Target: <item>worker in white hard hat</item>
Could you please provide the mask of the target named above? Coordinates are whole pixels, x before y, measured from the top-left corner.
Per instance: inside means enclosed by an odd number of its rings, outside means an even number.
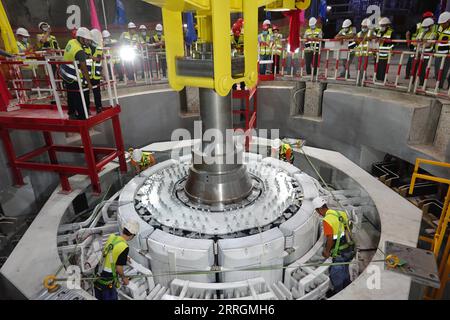
[[[267,20],[264,20],[262,24],[263,26],[266,25],[267,27],[268,32],[271,37],[273,33],[272,25],[271,21],[269,19],[265,19]]]
[[[67,91],[67,99],[69,119],[73,119],[82,120],[87,118],[84,110],[80,91],[86,88],[92,91],[92,86],[87,66],[87,61],[91,57],[85,52],[90,50],[89,47],[92,40],[91,32],[86,27],[79,27],[76,33],[76,39],[72,39],[67,43],[64,54],[63,61],[71,62],[77,64],[79,72],[78,75],[82,83],[82,88],[79,87],[76,70],[72,64],[62,64],[60,68],[60,75],[63,81],[64,86]],[[89,102],[85,100],[87,108]]]
[[[41,32],[41,33],[37,35],[37,50],[57,50],[60,48],[57,40],[55,36],[51,35],[51,29],[50,25],[46,22],[40,22],[38,26],[38,27]]]
[[[118,300],[117,289],[120,285],[120,279],[123,285],[129,285],[129,278],[125,275],[123,267],[126,265],[129,260],[129,246],[127,242],[131,241],[139,232],[140,226],[138,221],[134,220],[128,220],[122,227],[120,235],[111,234],[106,242],[102,251],[102,256],[96,271],[98,279],[94,283],[95,297],[99,300]]]
[[[355,54],[354,51],[357,45],[355,41],[356,34],[351,20],[347,19],[343,21],[342,27],[338,34],[334,38],[341,41],[341,45],[345,41],[347,44],[347,49],[350,50],[348,54],[346,59],[342,59],[341,62],[342,68],[340,73],[340,77],[343,78],[345,77],[350,78],[350,67],[352,63]],[[347,70],[348,67],[348,72]]]
[[[165,37],[163,33],[163,25],[159,23],[158,23],[155,28],[155,32],[151,39],[151,42],[152,48],[155,53],[155,58],[157,54],[158,56],[158,60],[154,59],[154,63],[156,67],[155,70],[160,70],[161,73],[163,78],[166,78],[167,68],[166,58],[165,53]]]
[[[378,25],[379,23],[379,28],[376,33],[377,40],[379,44],[377,55],[377,61],[378,59],[376,78],[379,81],[384,81],[387,67],[387,63],[392,51],[395,45],[390,41],[392,38],[394,30],[392,29],[390,18],[384,17],[379,20]]]
[[[318,197],[313,200],[313,208],[323,219],[323,232],[326,239],[322,255],[326,258],[332,257],[332,262],[337,264],[330,266],[329,272],[335,295],[336,294],[350,284],[351,280],[350,281],[349,265],[344,263],[350,262],[353,258],[355,254],[354,245],[352,238],[350,221],[346,212],[338,210],[333,210],[328,208],[327,201],[322,197]]]
[[[114,71],[117,76],[118,81],[123,81],[123,79],[124,75],[119,52],[120,50],[118,41],[112,37],[111,33],[107,30],[103,30],[102,33],[103,42],[104,46],[108,49],[111,56],[112,63],[113,65]],[[109,74],[113,74],[109,64],[108,65]]]
[[[422,42],[422,49],[424,54],[423,57],[424,60],[422,64],[420,69],[417,70],[419,74],[420,85],[423,85],[429,60],[431,59],[431,55],[429,55],[434,53],[435,44],[433,41],[437,40],[438,35],[434,26],[434,20],[431,18],[427,18],[422,21],[421,27],[421,33],[417,36],[417,40]]]
[[[89,51],[84,51],[91,57],[87,61],[88,70],[90,75],[90,80],[93,87],[92,91],[93,93],[96,110],[97,114],[102,112],[101,83],[103,68],[103,42],[102,33],[96,29],[91,29],[92,40],[90,46]],[[84,96],[86,97],[86,101],[90,101],[90,91],[85,91],[88,93]]]
[[[361,26],[361,31],[357,33],[356,37],[356,41],[357,45],[355,49],[355,56],[357,57],[356,64],[356,68],[359,69],[359,75],[358,84],[360,84],[365,80],[364,73],[364,67],[368,62],[369,56],[371,55],[370,48],[370,42],[375,36],[373,29],[371,31],[370,27],[371,23],[369,19],[362,19]]]
[[[147,28],[145,25],[140,25],[139,30],[139,36],[140,42],[143,46],[144,45],[151,42],[151,37],[149,33],[148,35]]]
[[[120,38],[120,42],[124,44],[133,45],[137,45],[135,44],[139,43],[139,36],[137,32],[137,28],[135,24],[133,22],[129,22],[127,28],[128,26],[128,31],[123,32]]]
[[[447,55],[450,54],[450,43],[444,41],[450,41],[450,12],[445,11],[441,14],[438,19],[438,23],[439,27],[438,29],[437,38],[438,42],[436,43],[435,50],[436,54],[443,54]],[[440,57],[435,57],[435,75],[437,79],[440,72],[438,71],[442,69],[439,85],[440,90],[444,87],[444,83],[447,79],[448,72],[450,67],[450,59],[447,57],[444,58]],[[445,60],[441,69],[442,59],[446,59]],[[450,83],[450,79],[448,82]]]
[[[28,31],[24,28],[19,27],[16,31],[16,41],[19,51],[19,53],[28,53],[32,49],[31,45],[29,41],[30,35]]]
[[[307,75],[310,75],[313,68],[313,75],[316,75],[317,71],[318,64],[318,60],[321,40],[323,37],[323,32],[321,28],[317,26],[317,20],[315,17],[311,17],[308,22],[309,28],[305,31],[304,35],[305,43],[304,51],[306,70]]]
[[[137,26],[133,22],[129,22],[127,28],[128,26],[128,31],[123,32],[120,37],[119,41],[121,46],[120,51],[122,65],[126,72],[127,80],[130,81],[135,81],[136,79],[135,68],[140,69],[135,65],[139,63],[138,59],[136,59],[138,52],[140,48],[140,44],[139,35],[137,31]],[[119,75],[119,82],[121,79]]]

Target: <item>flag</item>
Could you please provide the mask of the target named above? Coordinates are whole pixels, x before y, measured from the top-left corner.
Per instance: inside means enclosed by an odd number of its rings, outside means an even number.
[[[194,26],[194,22],[193,13],[191,12],[187,13],[185,13],[185,21],[187,25],[185,40],[187,44],[191,44],[197,40],[197,36],[196,31]]]
[[[90,10],[91,24],[91,28],[94,29],[102,30],[97,14],[94,0],[90,0]]]
[[[323,22],[324,23],[326,22],[327,16],[327,4],[326,0],[321,0],[319,8],[319,16]]]
[[[122,1],[120,0],[116,0],[116,11],[115,24],[121,25],[125,25],[127,22],[126,14],[124,5]]]
[[[289,25],[289,29],[290,29],[288,41],[290,49],[290,52],[295,52],[296,49],[299,48],[300,44],[299,38],[300,28],[300,17],[302,13],[303,10],[292,10],[288,12],[283,12],[284,16],[289,17],[290,20]],[[303,13],[303,18],[304,16],[304,11]]]

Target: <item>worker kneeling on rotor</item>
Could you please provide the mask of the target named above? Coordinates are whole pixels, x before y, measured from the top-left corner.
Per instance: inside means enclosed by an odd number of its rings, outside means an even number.
[[[326,258],[332,257],[332,262],[336,265],[331,265],[329,271],[330,277],[334,290],[334,294],[338,293],[351,283],[349,269],[349,264],[337,264],[342,263],[350,262],[353,258],[355,254],[354,247],[350,227],[350,222],[346,212],[344,211],[333,210],[328,208],[326,200],[321,197],[316,197],[313,201],[314,210],[323,217],[323,231],[326,238],[325,247],[323,251],[323,256]]]
[[[106,242],[102,252],[102,259],[98,266],[97,275],[99,278],[94,282],[95,295],[98,300],[118,300],[117,289],[120,285],[119,278],[120,277],[124,285],[128,285],[130,279],[124,275],[123,266],[127,264],[128,259],[129,247],[127,243],[135,237],[139,232],[139,223],[134,220],[129,220],[124,226],[120,235],[111,234]]]

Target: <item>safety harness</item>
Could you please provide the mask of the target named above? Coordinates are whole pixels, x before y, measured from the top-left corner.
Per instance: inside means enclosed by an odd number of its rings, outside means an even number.
[[[117,236],[116,235],[109,245],[105,247],[102,253],[102,259],[99,265],[100,266],[97,272],[98,278],[96,282],[107,287],[111,288],[114,286],[119,287],[120,283],[116,272],[116,265],[114,260],[113,262],[113,250],[116,245],[126,241]],[[100,274],[104,271],[105,262],[108,255],[111,268],[112,275],[113,275],[112,279],[102,278]]]
[[[327,214],[337,217],[340,223],[339,222],[339,227],[338,236],[336,240],[335,245],[332,251],[332,256],[333,258],[338,256],[342,251],[347,249],[351,247],[353,251],[354,243],[352,239],[351,232],[348,223],[339,212],[340,211],[333,211]],[[340,245],[340,241],[342,232],[342,229],[343,225],[345,229],[346,243],[342,245]]]

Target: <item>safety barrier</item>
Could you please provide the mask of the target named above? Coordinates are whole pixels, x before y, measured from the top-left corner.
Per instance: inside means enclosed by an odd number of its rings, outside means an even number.
[[[446,98],[450,98],[450,90],[442,88],[450,74],[444,75],[450,63],[450,55],[428,52],[426,50],[427,46],[434,46],[438,43],[448,43],[444,41],[430,41],[382,40],[387,44],[391,44],[395,46],[393,50],[379,50],[379,40],[369,40],[366,48],[360,47],[348,49],[348,40],[344,41],[335,39],[321,39],[317,49],[308,50],[305,46],[308,39],[300,39],[300,47],[294,52],[290,52],[285,40],[281,57],[280,69],[275,71],[275,79],[295,79],[313,82],[326,81],[345,83],[356,86],[370,86],[381,87],[416,94],[420,94]],[[380,59],[380,54],[387,54],[387,59]],[[408,49],[412,44],[416,50]],[[403,51],[397,47],[404,47]],[[309,60],[311,65],[306,65]],[[360,41],[364,39],[354,39]]]

